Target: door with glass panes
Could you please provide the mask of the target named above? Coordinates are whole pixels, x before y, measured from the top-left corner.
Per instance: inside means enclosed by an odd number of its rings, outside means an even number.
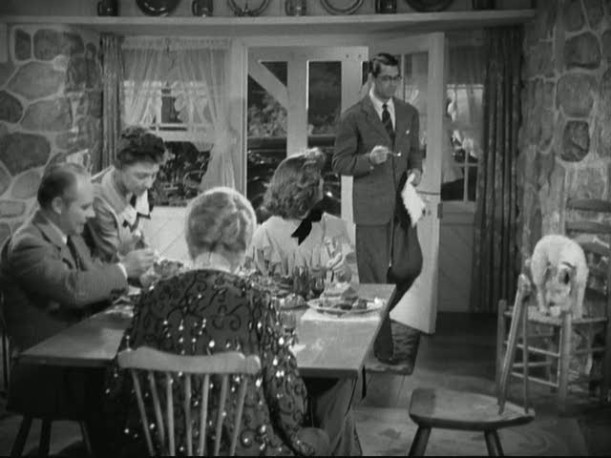
[[[275,168],[285,156],[299,152],[309,147],[318,147],[326,154],[327,160],[324,172],[325,184],[325,210],[352,222],[351,199],[351,181],[334,174],[331,169],[331,160],[335,135],[335,128],[342,112],[359,100],[366,77],[367,47],[265,47],[249,48],[248,69],[248,88],[247,195],[256,209],[260,207],[263,194]],[[259,216],[265,218],[264,214],[258,212]],[[349,223],[351,235],[353,230]]]

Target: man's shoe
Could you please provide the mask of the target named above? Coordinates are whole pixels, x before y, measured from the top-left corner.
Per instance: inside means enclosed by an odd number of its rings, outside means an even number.
[[[399,358],[394,355],[388,356],[384,356],[376,354],[375,356],[378,361],[384,364],[391,365],[396,365],[400,363],[401,361]]]

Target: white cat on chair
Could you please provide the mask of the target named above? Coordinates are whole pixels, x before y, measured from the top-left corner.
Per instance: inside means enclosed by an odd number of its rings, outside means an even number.
[[[583,249],[577,242],[563,235],[552,234],[544,236],[537,242],[530,261],[530,268],[533,282],[537,290],[536,294],[538,309],[542,314],[551,314],[557,316],[563,311],[572,313],[573,318],[581,318],[583,314],[583,305],[585,292],[589,271]]]

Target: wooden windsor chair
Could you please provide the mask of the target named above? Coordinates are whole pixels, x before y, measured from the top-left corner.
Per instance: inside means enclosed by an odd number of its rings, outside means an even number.
[[[231,439],[228,452],[231,456],[235,455],[249,376],[255,376],[260,370],[261,366],[259,358],[253,355],[247,357],[238,352],[221,353],[210,356],[185,356],[166,353],[147,347],[141,347],[135,350],[127,350],[118,354],[118,365],[130,371],[134,385],[144,434],[150,455],[159,453],[175,456],[177,448],[175,430],[175,419],[180,417],[175,415],[175,409],[182,408],[185,425],[185,443],[183,451],[189,455],[205,456],[206,452],[209,424],[215,425],[212,435],[214,441],[213,456],[219,456],[225,425],[225,410],[231,402],[230,377],[236,376],[240,377],[237,399],[234,406],[235,412],[233,425],[227,426],[227,431],[231,431]],[[220,376],[220,389],[219,398],[211,403],[210,388],[214,376]],[[182,382],[182,393],[184,397],[182,406],[175,405],[176,390],[173,385],[179,378]],[[156,452],[149,424],[155,424],[159,450]],[[198,386],[201,392],[201,400],[198,400],[199,410],[192,401],[194,396],[194,386]],[[145,384],[151,392],[148,401],[153,404],[147,411],[147,399],[144,393]],[[194,413],[199,416],[198,429],[194,429],[192,419]],[[148,419],[151,409],[154,413],[153,423]],[[165,395],[165,410],[162,405],[162,395]],[[140,374],[145,375],[146,383],[142,382]]]
[[[412,394],[409,410],[409,415],[419,427],[409,452],[409,456],[424,456],[430,433],[433,428],[482,432],[486,443],[488,454],[492,456],[500,456],[504,454],[498,431],[504,428],[527,424],[535,419],[535,411],[526,405],[522,407],[506,401],[507,384],[513,363],[513,355],[507,352],[501,366],[501,388],[497,390],[497,397],[484,394],[455,391],[451,390],[417,388]],[[517,336],[524,301],[529,292],[530,283],[525,275],[520,275],[518,282],[518,287],[513,308],[514,318],[511,335]]]

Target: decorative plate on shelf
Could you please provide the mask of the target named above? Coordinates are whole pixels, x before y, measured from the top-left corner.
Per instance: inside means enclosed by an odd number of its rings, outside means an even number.
[[[267,9],[271,0],[251,0],[249,5],[249,0],[228,0],[228,4],[235,16],[252,16],[250,17],[258,16]]]
[[[173,12],[177,6],[180,0],[136,0],[136,2],[141,11],[147,15],[152,16],[160,16],[167,15]]]
[[[354,14],[363,4],[364,0],[320,0],[322,5],[328,13],[335,15],[347,15]]]
[[[444,10],[451,4],[453,0],[406,0],[409,6],[415,10],[421,12],[436,12]]]

